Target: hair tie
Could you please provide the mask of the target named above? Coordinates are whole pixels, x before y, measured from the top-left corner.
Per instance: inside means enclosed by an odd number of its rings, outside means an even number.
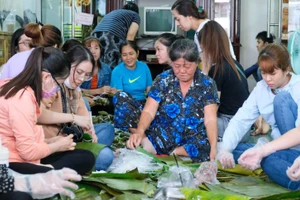
[[[201,6],[198,7],[198,12],[201,13],[203,12],[203,7]]]
[[[36,23],[41,26],[44,26],[44,24],[39,21]]]

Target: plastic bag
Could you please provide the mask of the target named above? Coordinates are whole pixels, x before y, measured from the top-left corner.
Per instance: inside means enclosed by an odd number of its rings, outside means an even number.
[[[270,141],[265,137],[260,137],[257,141],[257,142],[254,147],[260,147],[264,145]]]
[[[174,166],[173,166],[169,168],[169,172],[164,174],[158,179],[158,183],[157,187],[161,188],[162,187],[182,187],[195,188],[195,186],[192,172],[190,170],[188,167],[178,166],[180,167]]]
[[[119,151],[118,155],[116,155],[114,160],[110,167],[108,169],[109,172],[118,173],[125,173],[128,171],[134,170],[136,167],[140,173],[144,173],[156,171],[162,169],[163,165],[158,163],[154,163],[152,158],[149,156],[143,153],[139,152],[135,150],[131,150],[123,148],[122,147]]]
[[[217,172],[218,166],[216,161],[211,161],[209,162],[205,162],[201,163],[200,167],[197,169],[194,175],[195,177],[195,184],[198,186],[204,183],[213,184],[219,184],[219,182],[217,179]]]

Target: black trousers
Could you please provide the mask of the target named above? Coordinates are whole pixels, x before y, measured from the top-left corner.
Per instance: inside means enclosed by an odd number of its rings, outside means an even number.
[[[65,167],[70,168],[74,170],[78,173],[82,175],[83,175],[90,171],[93,167],[95,163],[95,158],[92,152],[85,150],[80,149],[76,149],[72,151],[61,152],[52,154],[45,158],[41,160],[41,164],[48,164],[52,165],[55,169],[61,169]],[[22,174],[29,174],[44,173],[49,171],[53,169],[51,168],[37,165],[29,163],[11,162],[8,167],[15,171]]]
[[[29,194],[22,192],[10,192],[6,193],[1,193],[0,196],[0,200],[33,200],[33,199]]]

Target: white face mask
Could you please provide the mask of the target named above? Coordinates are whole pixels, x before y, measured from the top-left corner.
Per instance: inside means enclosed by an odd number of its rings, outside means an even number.
[[[64,81],[64,85],[65,84],[67,88],[71,89],[75,89],[75,88],[71,86],[73,85],[71,85],[69,77]]]

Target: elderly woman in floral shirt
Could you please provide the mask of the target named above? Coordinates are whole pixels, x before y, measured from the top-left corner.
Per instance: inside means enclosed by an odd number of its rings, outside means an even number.
[[[219,103],[216,86],[213,80],[204,74],[197,68],[199,55],[196,44],[192,41],[187,39],[179,39],[173,43],[170,48],[169,55],[172,62],[172,69],[168,70],[157,76],[148,94],[147,101],[143,110],[137,127],[127,142],[127,147],[132,149],[142,144],[144,148],[150,152],[156,154],[174,154],[182,156],[188,156],[195,162],[201,162],[209,160],[214,160],[216,155],[216,146],[218,138],[217,127],[217,104]]]

